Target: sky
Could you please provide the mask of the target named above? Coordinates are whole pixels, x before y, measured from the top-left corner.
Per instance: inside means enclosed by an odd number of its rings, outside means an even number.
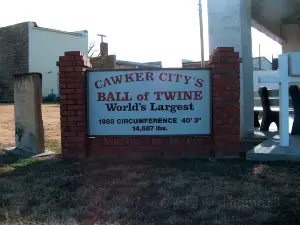
[[[6,26],[27,21],[32,21],[36,22],[38,26],[67,31],[88,30],[90,41],[95,41],[98,47],[100,43],[100,38],[95,35],[100,33],[108,36],[104,39],[109,45],[109,54],[115,54],[119,60],[123,60],[143,62],[156,61],[163,61],[163,67],[180,67],[182,58],[196,61],[201,60],[199,19],[198,6],[198,0],[83,0],[51,0],[47,1],[35,0],[11,0],[5,1],[1,4],[0,27]],[[259,43],[261,46],[261,56],[264,56],[271,60],[273,54],[276,58],[281,52],[281,46],[274,41],[258,31],[252,28],[252,39],[253,57],[259,56]],[[207,0],[203,0],[203,12],[205,55],[206,61],[209,57],[208,48],[208,28],[206,4]]]

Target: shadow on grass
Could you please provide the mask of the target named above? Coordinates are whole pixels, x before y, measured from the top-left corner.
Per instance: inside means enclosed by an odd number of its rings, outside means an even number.
[[[76,191],[82,183],[80,173],[77,166],[77,162],[73,160],[64,160],[56,156],[41,159],[33,158],[24,159],[10,154],[8,155],[2,152],[0,156],[0,224],[39,224],[43,223],[48,224],[73,224],[76,218],[76,212],[72,213],[71,209],[75,208],[78,203],[77,193]]]
[[[275,163],[269,164],[251,163],[239,160],[162,159],[127,160],[107,159],[87,159],[82,161],[66,160],[55,157],[43,159],[22,159],[16,160],[4,159],[1,168],[8,168],[0,173],[0,207],[0,224],[45,224],[49,225],[68,224],[130,225],[135,224],[176,224],[181,225],[192,224],[299,224],[300,212],[299,198],[300,172],[299,164],[293,163]]]

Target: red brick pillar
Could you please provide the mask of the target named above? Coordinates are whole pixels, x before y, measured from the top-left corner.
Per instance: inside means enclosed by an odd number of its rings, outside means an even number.
[[[77,51],[73,51],[69,52],[65,52],[64,56],[60,56],[57,65],[59,68],[60,101],[61,130],[61,143],[63,156],[70,157],[85,157],[87,152],[86,143],[87,134],[86,131],[86,123],[85,90],[85,71],[92,66],[91,65],[88,57],[81,52]]]
[[[239,52],[234,52],[234,48],[230,47],[218,47],[210,57],[210,65],[212,69],[212,111],[213,131],[213,135],[215,147],[215,156],[219,157],[226,156],[238,156],[241,150],[240,139],[240,64],[242,60],[239,56]]]

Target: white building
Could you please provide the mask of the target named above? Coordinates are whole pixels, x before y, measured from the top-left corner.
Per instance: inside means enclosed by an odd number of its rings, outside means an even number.
[[[68,32],[45,28],[39,27],[33,22],[29,24],[29,72],[38,72],[42,73],[43,84],[42,85],[42,93],[43,97],[47,97],[50,94],[54,94],[59,95],[58,68],[56,64],[60,56],[64,55],[64,52],[69,51],[81,51],[87,54],[88,52],[88,31],[84,31]]]
[[[271,62],[265,57],[254,57],[253,60],[253,71],[261,70],[265,71],[268,70],[272,70],[272,62]]]
[[[39,28],[35,22],[25,22],[5,27],[0,27],[0,102],[14,102],[14,74],[19,74],[33,72],[37,72],[42,73],[43,85],[42,94],[44,98],[51,94],[59,95],[58,78],[58,68],[55,64],[66,51],[81,51],[87,54],[88,52],[88,32],[84,30],[75,32],[67,32],[40,27]]]

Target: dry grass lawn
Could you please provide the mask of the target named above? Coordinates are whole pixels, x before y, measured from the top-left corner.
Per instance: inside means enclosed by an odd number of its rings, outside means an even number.
[[[0,171],[0,224],[18,224],[33,225],[37,224],[58,225],[94,224],[103,225],[191,225],[204,224],[208,225],[275,224],[289,225],[300,224],[300,181],[299,164],[289,163],[263,164],[250,163],[240,160],[214,161],[206,160],[184,159],[118,160],[91,159],[83,161],[67,161],[57,158],[51,158],[40,160],[27,159],[23,160],[2,153]]]
[[[294,163],[271,163],[267,164],[253,163],[239,160],[165,159],[124,160],[116,159],[87,159],[80,161],[61,159],[59,155],[40,159],[23,159],[0,151],[0,224],[7,225],[74,225],[78,224],[93,225],[194,225],[202,224],[207,225],[277,224],[288,225],[300,224],[300,164]],[[59,126],[59,107],[55,105],[43,105],[43,116],[47,146],[48,150],[59,150],[60,131]],[[14,146],[14,128],[13,105],[0,105],[0,124],[1,130],[0,147]]]
[[[46,146],[47,150],[56,151],[60,152],[60,118],[59,109],[60,111],[59,105],[53,104],[43,104],[42,107],[43,125],[44,123],[45,134]],[[15,146],[15,140],[14,109],[14,104],[0,104],[0,125],[1,129],[0,142],[0,148],[10,147]]]

